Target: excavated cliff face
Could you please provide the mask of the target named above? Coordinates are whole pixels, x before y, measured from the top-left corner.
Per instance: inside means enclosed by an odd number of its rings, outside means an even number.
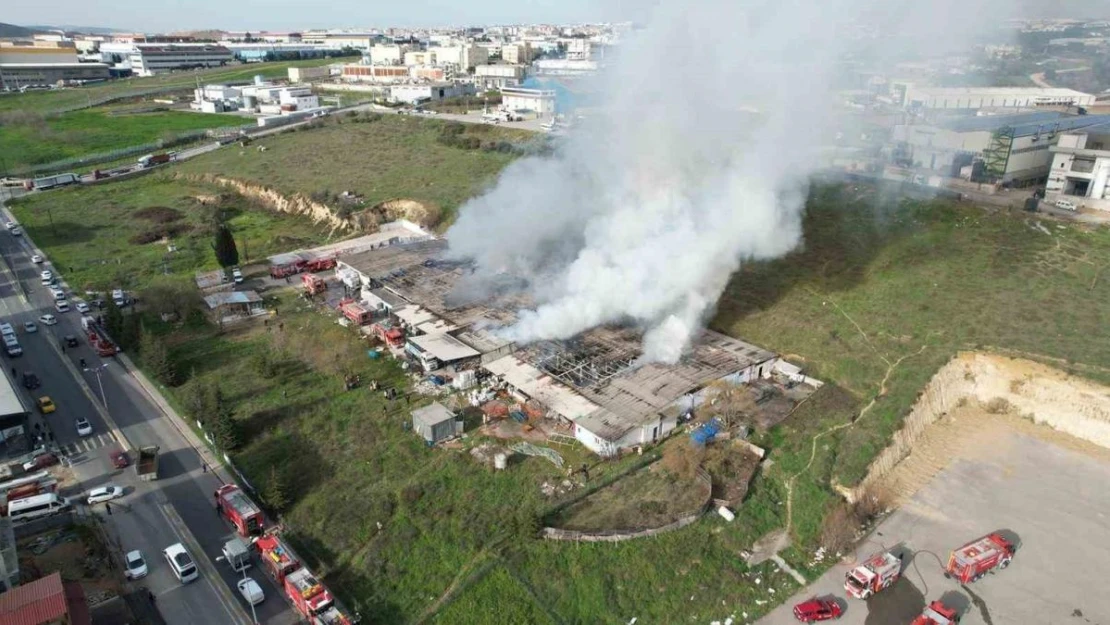
[[[945,415],[970,402],[975,402],[991,413],[1007,413],[1027,418],[1036,423],[1103,447],[1110,448],[1110,389],[1033,361],[983,353],[961,353],[937,372],[926,387],[889,446],[872,462],[867,475],[858,487],[851,489],[838,489],[851,501],[866,488],[887,476],[899,463],[912,453],[915,442],[921,437],[927,427]]]
[[[441,216],[438,209],[410,199],[395,199],[386,201],[372,207],[355,211],[346,217],[341,217],[338,211],[303,194],[285,195],[269,187],[213,174],[180,176],[186,179],[213,184],[230,189],[243,196],[254,200],[275,211],[309,217],[314,223],[326,225],[334,231],[361,232],[376,232],[381,223],[404,219],[425,227],[434,226]]]

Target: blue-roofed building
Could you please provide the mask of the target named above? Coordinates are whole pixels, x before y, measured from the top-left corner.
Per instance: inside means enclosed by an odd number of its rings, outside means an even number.
[[[1047,180],[1052,161],[1050,149],[1062,133],[1110,122],[1110,115],[1073,115],[1052,111],[1040,111],[1031,113],[991,116],[965,116],[941,119],[929,124],[909,124],[896,127],[893,134],[892,156],[895,161],[921,171],[948,177],[961,177],[983,181],[997,182],[1013,186],[1027,186],[1043,184]]]

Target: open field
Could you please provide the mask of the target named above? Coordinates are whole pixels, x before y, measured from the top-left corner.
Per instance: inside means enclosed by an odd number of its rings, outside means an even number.
[[[112,114],[108,111],[96,109],[43,117],[32,114],[20,115],[18,120],[0,125],[0,171],[17,171],[24,167],[151,143],[161,139],[172,139],[185,131],[249,124],[252,120],[239,117],[168,111],[132,114]]]
[[[768,449],[774,464],[759,473],[731,525],[714,515],[678,532],[620,544],[555,543],[534,539],[538,520],[559,503],[542,497],[539,484],[564,474],[535,457],[494,474],[461,451],[428,449],[402,427],[409,408],[363,390],[343,392],[336,362],[386,385],[406,386],[393,362],[367,360],[348,331],[290,301],[277,302],[284,330],[258,328],[221,334],[208,327],[161,328],[190,380],[170,395],[184,405],[191,385],[220,381],[245,431],[245,446],[232,455],[254,483],[265,484],[273,466],[279,466],[295,496],[285,516],[299,543],[319,558],[319,569],[347,600],[380,622],[487,623],[491,614],[528,622],[707,622],[730,617],[749,623],[797,587],[770,564],[749,569],[740,556],[759,536],[789,523],[795,545],[782,555],[809,577],[828,567],[809,563],[826,513],[836,499],[829,482],[857,483],[932,374],[961,347],[993,346],[1059,358],[1066,368],[1098,379],[1110,360],[1101,340],[1110,294],[1101,272],[1110,262],[1110,233],[1044,222],[1050,235],[1034,227],[1038,216],[998,214],[937,201],[883,205],[873,187],[815,188],[806,220],[805,248],[781,260],[751,265],[734,277],[713,326],[782,353],[805,365],[809,374],[829,382],[776,428],[755,434],[754,443]],[[371,202],[406,196],[451,210],[488,180],[510,156],[439,145],[435,122],[397,116],[366,123],[343,123],[262,141],[269,151],[226,149],[169,170],[223,174],[293,192],[357,190]],[[185,202],[193,183],[159,180],[155,175],[137,181],[42,195],[15,206],[19,218],[36,220],[30,235],[52,255],[86,260],[75,275],[92,284],[117,279],[112,267],[86,262],[104,254],[121,225],[102,223],[51,238],[42,203],[53,197],[55,220],[62,204],[131,207]],[[269,342],[281,353],[279,374],[266,378],[253,364]],[[591,481],[604,479],[623,466],[604,463],[591,472]],[[127,260],[129,269],[159,262],[161,254]],[[140,283],[156,273],[148,271],[133,278]]]
[[[224,82],[249,81],[257,74],[269,78],[286,77],[288,67],[312,67],[353,60],[353,56],[348,58],[316,59],[267,63],[229,65],[225,67],[194,71],[184,71],[148,77],[137,77],[108,81],[89,86],[54,90],[34,91],[21,94],[0,94],[0,112],[17,110],[34,111],[46,113],[97,103],[107,98],[121,97],[150,90],[170,90],[175,89],[190,90],[194,87],[198,78],[203,82]]]
[[[271,187],[284,194],[329,195],[351,190],[364,197],[366,207],[395,198],[411,199],[441,209],[446,222],[452,221],[457,207],[489,184],[495,175],[515,157],[511,154],[487,149],[470,149],[446,145],[437,140],[447,123],[441,121],[397,115],[365,115],[355,118],[342,114],[315,129],[281,134],[257,141],[268,151],[228,149],[219,150],[179,165],[176,170],[186,174],[214,174]],[[534,134],[491,126],[466,124],[463,129],[464,137],[475,137],[484,143],[536,141]]]
[[[866,602],[850,599],[842,623],[849,625],[874,625],[909,622],[932,600],[941,599],[961,612],[963,624],[1107,622],[1110,602],[1100,589],[1110,535],[1101,519],[1110,512],[1101,487],[1110,476],[1110,452],[1014,416],[995,416],[971,404],[930,427],[920,442],[922,454],[943,460],[940,472],[926,480],[921,490],[877,527],[855,552],[855,563],[883,549],[898,548],[909,554],[900,582]],[[943,565],[952,550],[991,531],[1007,530],[1021,542],[1011,567],[966,586],[943,577]],[[760,622],[764,625],[786,625],[795,622],[789,605],[809,596],[843,595],[843,576],[852,564],[844,563],[837,566]],[[916,452],[905,464],[920,465]]]
[[[205,208],[193,198],[214,195],[221,191],[208,185],[175,180],[159,171],[148,175],[124,181],[26,196],[9,205],[30,236],[65,274],[67,280],[75,289],[139,288],[156,276],[165,273],[191,276],[196,269],[217,267]],[[278,252],[327,240],[327,231],[314,225],[306,218],[278,214],[252,205],[238,196],[228,194],[224,203],[244,263]],[[149,207],[167,207],[180,212],[179,218],[165,224],[136,214]],[[136,239],[145,233],[160,232],[169,232],[176,252],[168,253],[166,244],[157,240]]]

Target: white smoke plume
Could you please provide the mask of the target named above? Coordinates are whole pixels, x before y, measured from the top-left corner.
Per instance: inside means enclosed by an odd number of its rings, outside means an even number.
[[[963,41],[968,25],[999,18],[1002,13],[972,12],[972,2],[908,2],[904,0],[664,0],[655,7],[646,27],[620,46],[616,59],[601,80],[602,105],[548,157],[525,158],[507,167],[492,190],[466,204],[448,235],[452,256],[475,261],[474,289],[508,274],[526,280],[537,305],[520,313],[518,322],[500,332],[518,342],[567,338],[604,323],[632,323],[644,328],[644,358],[674,363],[706,321],[730,276],[746,261],[778,257],[801,244],[801,217],[809,177],[817,166],[816,149],[838,129],[833,88],[840,63],[848,56],[894,54],[914,42]]]

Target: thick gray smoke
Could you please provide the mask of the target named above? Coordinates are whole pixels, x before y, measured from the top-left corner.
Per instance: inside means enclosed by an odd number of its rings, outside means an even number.
[[[674,363],[710,315],[731,274],[745,261],[778,257],[799,245],[807,179],[817,166],[816,149],[837,130],[833,81],[845,56],[889,52],[899,41],[957,39],[953,24],[965,26],[979,18],[966,2],[950,4],[960,9],[947,14],[948,2],[926,3],[872,0],[757,0],[753,2],[664,0],[655,9],[646,28],[620,46],[617,59],[602,80],[603,106],[561,143],[552,157],[523,159],[508,167],[491,191],[468,203],[447,235],[453,256],[472,259],[478,269],[470,287],[477,289],[507,275],[527,280],[537,307],[520,312],[518,323],[500,331],[518,342],[567,338],[604,323],[634,323],[644,328],[644,357]],[[876,41],[877,28],[892,35]]]

